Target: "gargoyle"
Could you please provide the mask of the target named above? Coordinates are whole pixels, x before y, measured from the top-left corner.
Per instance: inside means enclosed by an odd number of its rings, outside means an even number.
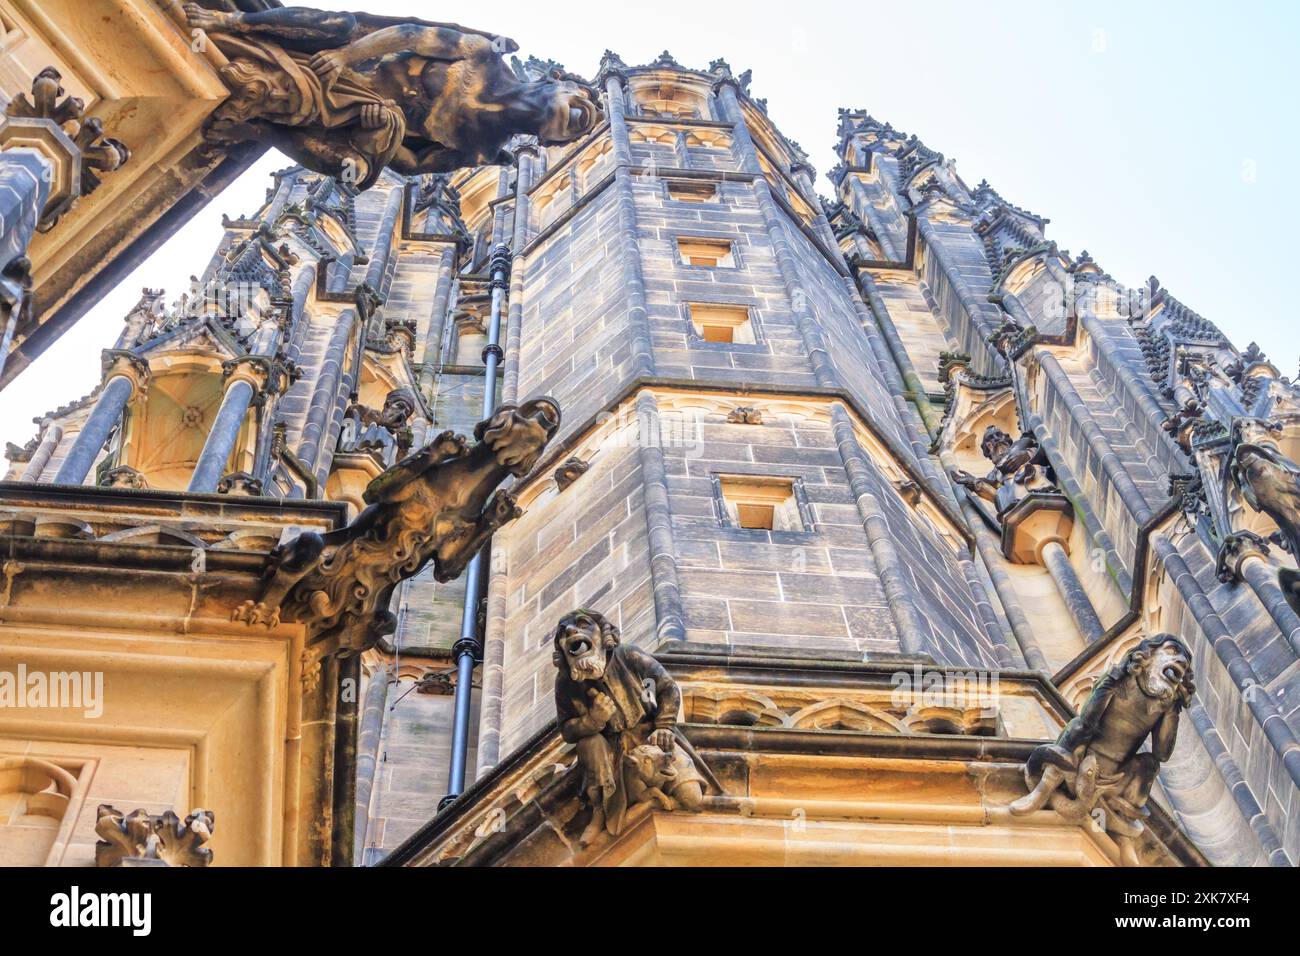
[[[1300,466],[1281,453],[1272,435],[1282,427],[1244,418],[1234,423],[1232,430],[1233,446],[1224,466],[1249,506],[1271,517],[1277,525],[1286,551],[1300,559]],[[1278,572],[1279,586],[1291,608],[1300,614],[1300,571],[1282,567]]]
[[[342,653],[361,651],[395,629],[396,621],[388,607],[394,587],[433,560],[435,580],[444,582],[459,576],[495,530],[521,513],[509,491],[492,492],[509,475],[522,476],[533,467],[560,423],[560,408],[552,398],[537,398],[518,406],[502,406],[492,417],[475,426],[476,445],[470,447],[464,437],[447,431],[373,480],[362,495],[368,506],[347,526],[324,534],[305,532],[272,552],[268,583],[259,602],[248,601],[235,610],[233,619],[275,626],[285,612],[309,626],[316,635],[328,635]]]
[[[1078,715],[1065,726],[1055,743],[1042,745],[1033,750],[1023,770],[1030,793],[1009,805],[1012,814],[1021,815],[1049,807],[1073,822],[1094,816],[1118,844],[1125,865],[1138,865],[1135,839],[1143,833],[1148,797],[1160,764],[1168,760],[1174,750],[1180,713],[1189,703],[1195,691],[1189,650],[1179,639],[1166,633],[1144,639],[1098,682]],[[1139,750],[1149,736],[1152,744],[1147,752]]]
[[[256,139],[276,147],[310,169],[342,179],[363,190],[374,184],[385,166],[408,176],[509,161],[503,148],[514,134],[532,134],[544,145],[570,143],[593,129],[602,114],[594,91],[570,79],[547,78],[531,82],[520,81],[501,56],[518,48],[514,41],[450,24],[294,7],[232,13],[188,2],[183,8],[192,27],[203,31],[230,60],[219,72],[232,94],[216,111],[207,131],[210,142],[233,143]]]
[[[597,612],[579,609],[562,617],[554,633],[555,693],[558,726],[564,741],[575,745],[582,798],[591,810],[591,818],[580,837],[580,845],[587,846],[603,831],[616,836],[622,831],[629,806],[651,801],[664,809],[700,810],[706,785],[723,790],[676,724],[682,695],[675,681],[654,657],[635,647],[621,644],[619,629]]]

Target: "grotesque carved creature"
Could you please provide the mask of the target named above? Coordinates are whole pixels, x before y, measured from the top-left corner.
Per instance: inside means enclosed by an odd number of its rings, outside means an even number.
[[[216,112],[208,136],[217,143],[258,139],[272,144],[310,169],[350,181],[360,190],[372,186],[386,165],[407,176],[507,161],[504,146],[514,134],[535,134],[544,145],[568,143],[591,131],[601,114],[594,92],[567,78],[520,82],[501,56],[518,48],[513,41],[447,24],[291,7],[244,13],[213,10],[190,2],[184,8],[191,25],[206,32],[230,61],[220,72],[233,94]]]
[[[1285,549],[1300,560],[1300,467],[1280,451],[1273,436],[1282,426],[1248,419],[1236,422],[1232,429],[1233,446],[1225,466],[1247,502],[1252,508],[1269,516],[1276,523]],[[1290,606],[1300,614],[1300,571],[1283,567],[1279,572],[1279,586]]]
[[[980,446],[985,457],[995,465],[986,477],[980,478],[961,470],[955,470],[950,474],[954,482],[965,487],[978,497],[993,504],[999,517],[1020,500],[1023,489],[1051,480],[1047,459],[1033,434],[1025,433],[1015,440],[995,425],[989,425],[986,429]]]
[[[244,471],[238,471],[223,476],[219,481],[216,489],[218,494],[224,494],[236,496],[261,496],[263,492],[263,484],[261,480],[251,473]]]
[[[650,800],[664,809],[700,809],[706,782],[722,790],[676,724],[682,694],[663,666],[645,651],[621,644],[619,629],[595,611],[577,610],[560,619],[554,634],[555,691],[558,727],[564,740],[576,746],[583,799],[591,808],[591,818],[579,840],[588,846],[603,830],[615,836],[622,832],[628,807]]]
[[[409,450],[412,440],[412,433],[408,423],[416,408],[416,398],[409,388],[397,388],[387,394],[382,410],[378,410],[356,403],[351,404],[346,411],[338,445],[340,452],[378,452],[382,460],[391,461],[390,450],[395,448],[398,454],[404,454]]]
[[[589,463],[578,458],[574,457],[568,459],[557,468],[553,476],[559,491],[564,491],[580,477],[588,471],[590,467]]]
[[[368,505],[350,525],[323,535],[308,531],[272,552],[269,581],[260,602],[246,602],[233,613],[235,619],[275,626],[285,610],[319,635],[328,635],[344,653],[363,650],[396,627],[388,606],[394,587],[433,560],[435,580],[442,582],[456,578],[497,528],[521,514],[511,493],[502,490],[487,498],[504,478],[529,472],[560,423],[560,409],[553,399],[541,397],[516,406],[505,406],[475,429],[476,446],[469,447],[464,437],[447,431],[373,480],[363,495]]]
[[[758,409],[748,406],[738,406],[728,413],[726,421],[733,424],[763,424],[763,419],[762,412]]]
[[[1098,682],[1078,715],[1066,725],[1055,743],[1038,746],[1025,764],[1025,779],[1032,792],[1009,805],[1013,815],[1026,814],[1048,806],[1070,820],[1081,821],[1092,815],[1117,842],[1126,865],[1138,865],[1135,840],[1143,831],[1147,799],[1160,764],[1168,760],[1174,750],[1180,713],[1190,703],[1194,690],[1190,654],[1182,641],[1167,633],[1143,640]],[[1139,751],[1149,735],[1152,744],[1148,752]]]
[[[144,475],[135,469],[125,466],[119,466],[107,470],[101,477],[99,483],[101,487],[118,488],[145,489],[149,487]]]
[[[95,833],[102,838],[95,846],[96,867],[117,867],[130,860],[154,861],[168,866],[207,867],[213,860],[213,851],[205,846],[215,828],[214,813],[200,809],[192,812],[182,821],[172,810],[156,816],[140,808],[125,816],[112,805],[103,804],[98,807]]]

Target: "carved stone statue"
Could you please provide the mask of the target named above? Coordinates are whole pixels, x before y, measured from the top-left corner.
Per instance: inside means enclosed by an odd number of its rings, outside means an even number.
[[[586,847],[603,831],[616,836],[622,831],[629,806],[650,801],[662,809],[699,811],[707,784],[722,789],[676,724],[682,693],[662,665],[641,649],[621,644],[619,629],[597,612],[579,609],[562,617],[554,633],[555,692],[558,727],[564,740],[576,746],[583,801],[591,808],[591,818],[578,841]]]
[[[1281,453],[1272,435],[1282,427],[1254,420],[1240,420],[1234,424],[1232,432],[1233,446],[1225,466],[1247,502],[1252,508],[1269,516],[1277,524],[1282,542],[1290,553],[1300,561],[1300,466]],[[1300,571],[1282,567],[1278,572],[1280,589],[1293,610],[1300,614]]]
[[[215,828],[214,813],[200,809],[192,812],[183,821],[171,810],[157,816],[139,808],[126,816],[110,804],[98,806],[95,833],[102,838],[95,846],[96,867],[113,867],[135,865],[152,865],[206,867],[213,861],[213,851],[205,846]]]
[[[386,166],[408,176],[508,161],[503,149],[513,134],[535,134],[544,145],[571,142],[593,129],[601,113],[594,92],[567,78],[521,82],[501,56],[518,48],[514,41],[449,24],[293,7],[253,12],[227,12],[188,2],[184,9],[192,27],[203,30],[230,60],[220,73],[233,95],[215,111],[208,138],[225,144],[255,139],[270,143],[310,169],[349,181],[359,189],[370,188]]]
[[[389,392],[380,411],[354,402],[346,410],[338,444],[339,450],[346,452],[378,452],[384,462],[392,461],[389,450],[396,449],[397,454],[404,455],[410,448],[412,436],[409,420],[416,410],[416,398],[409,388],[398,388]]]
[[[1025,433],[1015,440],[995,425],[988,425],[981,442],[981,450],[994,467],[985,477],[980,478],[961,470],[955,470],[950,474],[954,482],[970,490],[975,496],[993,504],[999,517],[1020,500],[1023,490],[1035,484],[1050,483],[1047,460],[1033,433]]]
[[[1080,821],[1093,817],[1117,841],[1126,865],[1138,865],[1135,840],[1143,832],[1148,798],[1160,764],[1168,760],[1174,749],[1181,711],[1188,705],[1195,691],[1189,650],[1179,639],[1166,633],[1144,639],[1098,682],[1078,715],[1065,726],[1056,742],[1035,748],[1025,765],[1025,779],[1032,792],[1009,805],[1013,815],[1026,814],[1049,806],[1069,820]],[[1150,751],[1139,750],[1150,737]]]
[[[533,467],[560,423],[560,406],[551,398],[538,398],[517,406],[505,406],[475,428],[476,445],[470,447],[464,437],[447,431],[373,480],[362,495],[368,506],[347,526],[327,533],[305,532],[274,551],[271,558],[270,578],[260,601],[248,601],[234,611],[233,619],[275,627],[284,611],[311,627],[316,635],[327,634],[344,653],[363,650],[395,629],[395,618],[388,609],[393,588],[433,560],[435,580],[442,582],[456,578],[497,528],[521,514],[508,491],[491,492],[509,475],[522,476]]]

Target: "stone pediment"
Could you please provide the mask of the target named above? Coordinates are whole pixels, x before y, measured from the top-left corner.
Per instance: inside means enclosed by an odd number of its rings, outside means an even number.
[[[552,721],[380,863],[387,866],[603,865],[951,865],[999,863],[1018,865],[1120,865],[1120,849],[1095,821],[1073,823],[1050,809],[1016,817],[1007,807],[1026,793],[1022,766],[1036,746],[1053,738],[1072,713],[1048,681],[1026,672],[978,672],[907,660],[811,660],[729,648],[682,644],[656,655],[682,689],[680,729],[712,770],[725,793],[706,793],[700,811],[664,810],[649,802],[632,805],[619,835],[602,834],[584,847],[579,840],[590,812],[580,800],[581,776],[574,751]],[[1143,864],[1204,866],[1204,859],[1154,802],[1139,849]]]

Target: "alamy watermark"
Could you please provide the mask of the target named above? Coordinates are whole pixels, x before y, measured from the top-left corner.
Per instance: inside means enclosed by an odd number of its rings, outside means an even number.
[[[900,710],[929,707],[941,707],[962,710],[978,708],[984,717],[996,717],[999,692],[999,674],[995,671],[973,670],[958,671],[927,667],[918,663],[909,670],[896,671],[891,676],[891,705]]]
[[[12,709],[70,709],[81,710],[87,719],[97,719],[103,715],[104,685],[104,672],[31,670],[21,662],[14,671],[0,670],[0,711]]]

